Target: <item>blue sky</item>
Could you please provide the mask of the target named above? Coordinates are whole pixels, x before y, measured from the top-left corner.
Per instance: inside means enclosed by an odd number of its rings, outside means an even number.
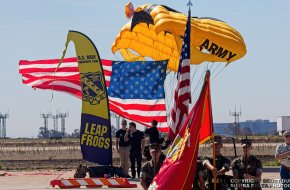
[[[79,127],[80,123],[81,101],[66,94],[55,92],[53,101],[50,103],[51,91],[35,90],[22,84],[20,75],[18,73],[18,62],[22,59],[30,60],[60,58],[64,47],[68,30],[77,30],[89,36],[96,46],[102,58],[111,59],[121,59],[120,55],[116,57],[111,52],[111,45],[124,24],[129,21],[124,14],[124,5],[128,2],[121,0],[108,0],[104,1],[86,0],[51,0],[47,1],[31,0],[10,0],[1,2],[0,23],[1,86],[0,101],[0,112],[5,113],[9,110],[9,118],[7,122],[7,137],[37,137],[39,127],[44,125],[39,113],[51,111],[53,114],[58,109],[63,111],[68,110],[70,115],[66,123],[68,133]],[[290,1],[284,0],[279,1],[269,0],[262,1],[240,0],[234,1],[230,0],[218,1],[202,0],[204,1],[193,1],[192,15],[200,17],[213,17],[224,21],[241,33],[246,43],[248,52],[244,58],[230,64],[212,83],[212,97],[214,116],[214,122],[232,122],[233,118],[229,117],[229,110],[233,110],[235,104],[242,106],[242,114],[241,121],[255,119],[269,119],[274,122],[278,116],[290,115],[290,90],[289,86],[290,78],[290,58],[289,54],[290,48],[290,35],[289,13]],[[147,3],[164,4],[186,14],[187,12],[186,1],[140,1],[132,1],[135,7]],[[66,57],[75,56],[72,46]],[[52,121],[48,124],[52,127]]]

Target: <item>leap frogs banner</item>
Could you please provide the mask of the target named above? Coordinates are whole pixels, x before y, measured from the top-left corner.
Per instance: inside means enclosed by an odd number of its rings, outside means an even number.
[[[90,39],[82,33],[74,31],[69,31],[61,62],[65,55],[67,47],[70,41],[74,41],[77,56],[82,90],[82,105],[81,126],[80,141],[83,158],[85,160],[103,165],[112,165],[112,151],[111,132],[111,128],[108,105],[107,91],[100,58],[96,47]]]

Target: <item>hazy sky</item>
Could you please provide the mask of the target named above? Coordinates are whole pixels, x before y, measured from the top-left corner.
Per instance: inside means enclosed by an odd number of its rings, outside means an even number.
[[[128,2],[121,0],[48,0],[44,1],[34,0],[11,0],[1,2],[0,21],[1,88],[0,99],[0,112],[5,113],[9,111],[9,118],[7,122],[7,137],[37,137],[39,127],[43,126],[43,121],[39,113],[50,111],[54,114],[57,109],[64,111],[69,110],[69,117],[66,124],[68,133],[80,126],[81,101],[69,95],[54,91],[54,99],[50,103],[51,91],[46,90],[34,90],[22,84],[21,77],[18,73],[18,63],[20,59],[32,60],[56,58],[60,58],[64,47],[68,30],[75,30],[86,34],[95,44],[102,58],[109,59],[121,59],[120,55],[116,57],[111,52],[111,46],[116,36],[124,24],[128,22],[124,14],[124,5]],[[192,16],[205,17],[213,17],[224,21],[241,33],[247,46],[247,53],[245,57],[230,64],[212,83],[212,97],[214,117],[214,122],[232,122],[233,118],[229,117],[229,110],[233,110],[235,104],[242,106],[242,116],[240,121],[256,119],[269,119],[274,122],[278,116],[290,115],[290,90],[289,86],[290,78],[290,12],[290,1],[286,0],[277,1],[273,0],[258,1],[246,0],[227,0],[221,1],[193,0]],[[135,7],[146,3],[163,4],[187,14],[186,1],[132,1]],[[76,56],[72,46],[66,57]],[[49,127],[52,128],[52,121],[50,121]]]

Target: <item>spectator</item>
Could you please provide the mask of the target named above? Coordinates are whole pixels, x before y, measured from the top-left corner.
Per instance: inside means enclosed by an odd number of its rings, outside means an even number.
[[[289,180],[290,182],[290,131],[286,131],[283,133],[283,137],[285,142],[277,146],[275,154],[275,158],[279,160],[281,164],[280,169],[280,173],[281,181],[283,185],[283,190],[288,190],[290,189],[289,187],[287,188],[286,186],[290,185]]]
[[[146,129],[145,132],[145,134],[149,136],[149,139],[151,144],[154,143],[160,143],[159,137],[159,133],[157,127],[158,122],[155,120],[153,120],[151,124],[151,127]]]
[[[117,151],[119,154],[120,158],[121,166],[123,170],[124,174],[128,176],[129,164],[129,160],[130,142],[128,138],[127,138],[125,142],[125,135],[127,131],[127,122],[126,120],[122,120],[121,125],[121,129],[118,130],[116,134],[116,147]]]
[[[138,179],[140,176],[141,164],[142,158],[142,154],[144,151],[144,133],[139,130],[136,129],[136,125],[134,122],[130,122],[129,125],[129,130],[125,137],[125,140],[127,137],[130,141],[130,146],[131,144],[130,151],[130,156],[131,168],[132,178],[133,180],[136,176],[135,163],[136,160],[137,162],[137,173]]]

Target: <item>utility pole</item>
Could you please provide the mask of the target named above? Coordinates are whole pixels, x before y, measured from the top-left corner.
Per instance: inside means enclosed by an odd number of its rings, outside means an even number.
[[[116,129],[119,129],[120,123],[120,116],[118,114],[114,113],[110,113],[110,116],[114,118],[115,118],[115,125]]]
[[[234,112],[229,111],[230,116],[234,117],[234,124],[233,122],[234,131],[235,135],[239,135],[240,133],[240,129],[239,118],[242,114],[241,107],[240,105],[240,109],[239,113],[236,109],[236,105],[235,104],[235,108]]]
[[[4,114],[0,113],[0,138],[6,138],[6,121],[9,116],[9,115],[8,113]]]
[[[115,124],[114,128],[112,124],[111,128],[112,126],[111,131],[113,137],[116,133],[120,126],[120,116],[118,114],[111,112],[110,115],[110,117],[115,118]]]
[[[58,132],[58,114],[54,115],[51,114],[50,116],[53,120],[53,122],[54,130]]]
[[[61,120],[61,131],[63,138],[65,135],[65,118],[69,116],[68,112],[64,113],[57,113],[56,118],[60,118]]]
[[[44,120],[44,127],[43,125],[44,129],[45,138],[48,138],[48,120],[51,116],[51,114],[50,113],[46,114],[42,113],[44,114],[41,114],[41,116]]]

